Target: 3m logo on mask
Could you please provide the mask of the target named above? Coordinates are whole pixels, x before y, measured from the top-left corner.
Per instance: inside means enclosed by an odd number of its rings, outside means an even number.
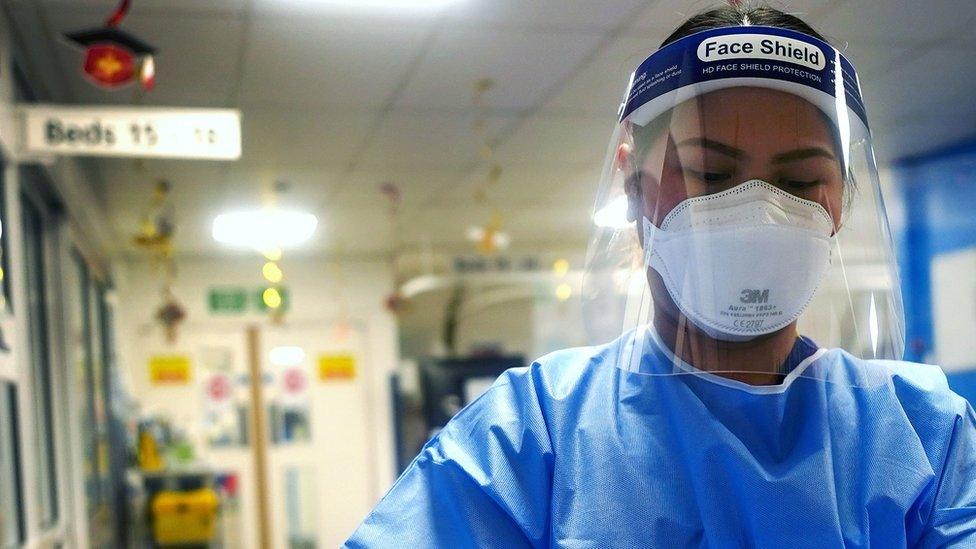
[[[744,304],[763,304],[768,303],[769,295],[769,289],[760,290],[756,289],[743,289],[740,296],[740,302]]]

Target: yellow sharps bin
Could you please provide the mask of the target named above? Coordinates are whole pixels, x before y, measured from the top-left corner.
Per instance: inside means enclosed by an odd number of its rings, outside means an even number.
[[[214,538],[216,531],[216,523],[219,500],[214,490],[207,488],[191,491],[160,491],[152,501],[153,531],[156,543],[163,545],[175,544],[208,543]]]

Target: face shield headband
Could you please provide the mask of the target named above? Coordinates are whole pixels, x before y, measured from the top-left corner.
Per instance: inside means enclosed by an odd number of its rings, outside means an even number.
[[[619,110],[620,119],[641,127],[672,107],[688,99],[725,88],[749,86],[784,91],[804,98],[829,117],[837,129],[843,142],[858,141],[868,135],[868,123],[857,74],[852,64],[834,47],[823,41],[802,33],[773,27],[744,26],[720,28],[701,32],[680,39],[659,50],[646,59],[632,75],[624,99]],[[845,167],[850,159],[844,159]]]

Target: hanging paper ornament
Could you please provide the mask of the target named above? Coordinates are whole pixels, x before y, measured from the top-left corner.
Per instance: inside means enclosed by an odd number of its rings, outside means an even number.
[[[169,201],[170,184],[167,180],[159,180],[154,188],[153,196],[140,221],[138,230],[133,236],[133,243],[155,259],[166,259],[172,254],[172,242],[175,232],[175,217],[173,208]]]
[[[73,43],[85,49],[83,72],[92,83],[105,89],[117,89],[133,81],[137,75],[144,89],[151,90],[155,84],[155,70],[153,56],[156,52],[155,48],[142,40],[122,30],[118,26],[127,13],[130,6],[130,0],[122,0],[117,8],[102,27],[94,28],[64,34],[64,36]]]
[[[500,212],[494,211],[488,223],[484,226],[473,226],[468,228],[467,233],[468,240],[474,243],[477,250],[482,253],[488,255],[492,254],[502,249],[507,248],[510,243],[510,238],[508,234],[502,230],[503,219]]]
[[[488,173],[487,182],[491,184],[497,183],[500,179],[503,171],[501,165],[496,163],[492,165]]]
[[[167,342],[171,343],[175,343],[178,336],[177,328],[184,321],[187,315],[186,310],[173,294],[170,288],[166,287],[164,290],[164,302],[157,310],[155,318],[164,327]]]
[[[494,83],[490,78],[483,78],[475,82],[474,87],[473,104],[479,113],[473,124],[473,130],[481,137],[482,145],[479,151],[481,159],[488,163],[488,170],[484,179],[473,189],[472,194],[475,203],[480,206],[491,206],[489,198],[489,189],[500,181],[503,173],[503,168],[494,158],[494,142],[487,133],[487,109],[484,103],[484,95],[493,87]],[[502,230],[502,215],[495,209],[487,223],[483,226],[473,226],[468,228],[466,237],[475,244],[478,251],[484,254],[492,254],[499,250],[507,247],[510,242],[509,235]]]
[[[402,193],[400,188],[395,182],[385,182],[380,185],[380,193],[390,201],[390,215],[395,217],[398,212],[400,204],[402,203]]]

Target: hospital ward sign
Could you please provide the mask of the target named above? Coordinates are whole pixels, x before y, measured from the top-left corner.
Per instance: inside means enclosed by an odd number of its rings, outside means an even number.
[[[144,157],[230,160],[239,159],[241,152],[240,113],[233,109],[159,108],[145,107],[118,108],[114,107],[77,107],[40,105],[21,107],[25,148],[28,153],[91,156]]]

